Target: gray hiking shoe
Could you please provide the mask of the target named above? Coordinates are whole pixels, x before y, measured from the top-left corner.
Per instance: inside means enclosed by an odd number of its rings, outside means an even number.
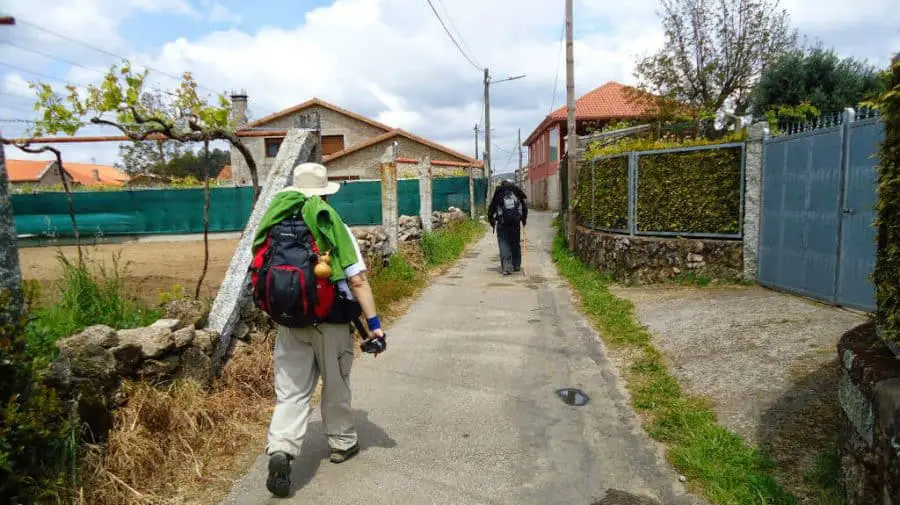
[[[291,482],[290,478],[291,474],[291,457],[287,454],[283,452],[275,452],[270,456],[268,466],[268,476],[266,484],[268,490],[277,497],[282,498],[288,497],[290,493]]]
[[[358,442],[350,448],[345,450],[331,449],[330,461],[333,463],[341,463],[346,461],[354,456],[359,452],[360,448]]]

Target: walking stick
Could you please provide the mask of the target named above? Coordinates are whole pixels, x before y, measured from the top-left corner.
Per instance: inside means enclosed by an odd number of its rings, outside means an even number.
[[[522,226],[521,231],[522,229],[522,244],[521,251],[522,267],[523,275],[527,277],[527,235],[525,230],[526,226]]]

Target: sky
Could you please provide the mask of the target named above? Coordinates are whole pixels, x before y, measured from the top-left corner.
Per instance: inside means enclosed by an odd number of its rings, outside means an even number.
[[[488,67],[494,80],[524,74],[525,78],[491,85],[491,125],[494,171],[502,173],[516,169],[517,129],[524,139],[550,111],[565,104],[564,0],[431,0],[464,51],[458,50],[425,0],[0,0],[0,14],[16,16],[17,26],[0,26],[0,128],[6,137],[25,136],[29,125],[20,121],[34,118],[29,81],[40,80],[62,88],[64,81],[82,86],[98,82],[104,69],[124,58],[150,69],[150,86],[168,90],[177,85],[176,77],[189,70],[208,95],[246,89],[251,116],[257,118],[315,97],[443,144],[473,157],[475,148],[475,124],[483,126],[483,68]],[[658,14],[658,0],[632,0],[625,4],[606,0],[574,0],[575,93],[576,97],[610,80],[632,85],[635,60],[659,50],[664,41]],[[900,46],[900,26],[892,0],[780,0],[802,37],[884,68]],[[119,159],[116,143],[57,144],[69,161],[113,164]],[[110,133],[98,127],[86,127],[78,135]],[[9,149],[9,158],[33,158]]]

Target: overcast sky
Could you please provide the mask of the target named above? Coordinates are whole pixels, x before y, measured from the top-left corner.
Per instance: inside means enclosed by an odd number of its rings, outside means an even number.
[[[102,70],[122,56],[152,68],[150,82],[165,90],[177,82],[169,76],[190,70],[207,93],[246,88],[253,117],[259,117],[317,96],[390,125],[408,130],[473,156],[475,124],[482,124],[482,75],[453,44],[424,0],[0,0],[0,13],[18,17],[19,25],[0,30],[0,125],[5,136],[23,136],[28,125],[7,120],[33,118],[28,80],[69,80],[81,85],[98,82]],[[515,169],[516,130],[520,128],[524,139],[550,110],[565,103],[565,58],[561,42],[564,0],[431,0],[478,68],[488,66],[496,79],[526,73],[526,78],[492,86],[492,127],[495,171],[504,172]],[[577,96],[610,80],[633,84],[634,59],[658,49],[663,42],[655,0],[575,0],[575,83]],[[781,0],[801,34],[851,56],[885,67],[892,53],[900,49],[900,24],[893,0]],[[116,144],[60,144],[66,160],[112,164],[118,159]],[[78,134],[101,134],[103,129],[86,128]],[[8,157],[26,157],[7,149]]]

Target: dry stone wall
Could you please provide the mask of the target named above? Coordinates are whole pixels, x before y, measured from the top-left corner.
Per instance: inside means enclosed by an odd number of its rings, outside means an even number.
[[[378,261],[384,261],[390,256],[387,231],[381,226],[374,227],[356,227],[352,228],[362,253],[365,257],[374,258]],[[422,238],[422,220],[417,216],[409,216],[403,215],[398,218],[399,232],[399,241],[404,242],[418,240]],[[431,218],[432,228],[436,231],[454,221],[463,220],[468,217],[463,211],[452,206],[447,212],[433,212]]]

